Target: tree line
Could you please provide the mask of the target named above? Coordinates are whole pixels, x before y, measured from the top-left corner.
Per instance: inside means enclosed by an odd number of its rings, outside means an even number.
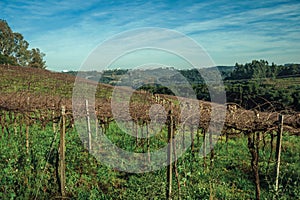
[[[258,61],[259,60],[253,60],[251,63],[241,64],[236,63],[236,64],[233,71],[230,75],[230,76],[226,77],[225,80],[233,80],[254,79],[274,78],[278,78],[288,76],[300,76],[300,64],[293,64],[277,65],[273,63],[271,65],[267,62],[269,61],[262,60]]]
[[[236,103],[247,109],[257,109],[263,111],[293,110],[300,111],[300,88],[299,84],[294,84],[298,81],[300,81],[300,64],[293,64],[277,65],[273,63],[271,64],[264,60],[253,60],[252,62],[244,64],[237,64],[229,71],[230,67],[226,68],[218,68],[224,81],[226,93],[227,102],[231,102]],[[200,72],[195,69],[192,70],[178,70],[189,82],[195,92],[196,96],[200,100],[210,101],[210,94],[207,85],[201,75],[201,69]],[[156,84],[147,84],[140,88],[140,89],[155,93],[173,95],[172,91],[162,85]],[[175,87],[179,90],[184,90],[186,86],[179,84]],[[209,70],[208,68],[205,74],[209,74]],[[210,73],[214,73],[212,69]]]
[[[41,68],[44,69],[46,68],[46,62],[42,58],[46,55],[45,54],[41,52],[39,48],[35,48],[29,49],[29,44],[24,38],[22,34],[17,32],[13,32],[12,30],[6,21],[2,19],[0,19],[0,64],[11,65],[15,65],[27,67]]]
[[[160,78],[166,82],[176,84],[176,90],[181,94],[188,90],[191,85],[199,101],[200,100],[210,101],[210,94],[202,74],[204,74],[212,79],[217,78],[216,74],[216,69],[219,71],[224,83],[227,98],[227,102],[236,103],[247,109],[257,109],[263,111],[274,111],[290,109],[300,111],[300,87],[298,82],[300,82],[300,64],[292,64],[278,65],[274,63],[269,64],[267,60],[254,60],[250,62],[243,64],[236,63],[235,66],[219,66],[211,68],[197,69],[186,69],[178,70],[179,73],[169,73],[168,69],[155,69],[156,73],[160,73]],[[133,82],[124,80],[125,74],[130,73],[131,70],[121,69],[112,69],[101,72],[92,71],[83,73],[85,78],[104,83],[114,85],[119,85],[133,87],[134,89],[145,90],[151,93],[158,94],[176,95],[169,88],[162,85],[157,81],[149,81],[144,77],[135,77]],[[190,85],[188,86],[186,84],[180,76],[184,77]],[[68,72],[68,73],[76,76],[76,72]],[[147,74],[151,74],[150,68]],[[142,72],[136,71],[142,75]],[[133,83],[136,82],[136,87]]]

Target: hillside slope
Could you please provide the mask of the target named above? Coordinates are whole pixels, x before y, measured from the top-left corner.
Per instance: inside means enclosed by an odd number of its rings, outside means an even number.
[[[43,69],[15,66],[0,65],[0,93],[3,94],[23,93],[38,94],[43,94],[48,95],[59,96],[68,98],[72,97],[72,92],[76,76],[55,72]],[[99,84],[99,87],[106,90],[111,90],[112,86],[107,85],[103,84]]]
[[[28,112],[34,112],[38,110],[47,112],[51,109],[60,110],[62,105],[66,106],[67,110],[72,114],[72,90],[74,85],[75,77],[73,76],[37,69],[9,66],[0,66],[0,86],[1,90],[0,103],[0,110],[6,110]],[[242,109],[235,105],[227,105],[227,109],[226,118],[224,124],[224,131],[234,129],[244,131],[258,130],[265,131],[276,127],[277,119],[279,113],[260,112]],[[176,97],[164,95],[154,95],[140,91],[134,93],[131,97],[129,107],[131,118],[135,121],[145,122],[150,120],[149,111],[152,105],[159,104],[165,108],[166,114],[170,109],[176,117],[180,118],[182,110],[192,105],[180,105]],[[99,119],[110,119],[114,118],[111,108],[111,95],[114,87],[108,85],[98,84],[98,89],[96,95],[95,108],[90,107],[90,111],[95,110]],[[201,117],[199,123],[199,127],[207,128],[212,121],[211,115],[212,103],[209,102],[199,101],[199,113]],[[300,132],[300,113],[293,113],[295,114],[285,115],[285,129],[291,132]],[[126,110],[127,105],[120,101],[118,105],[121,110]],[[223,107],[215,104],[216,113],[220,112],[224,112]],[[213,123],[224,123],[217,118]],[[82,105],[78,106],[84,106],[84,100]],[[94,84],[96,82],[89,82]],[[124,88],[123,90],[129,90]]]

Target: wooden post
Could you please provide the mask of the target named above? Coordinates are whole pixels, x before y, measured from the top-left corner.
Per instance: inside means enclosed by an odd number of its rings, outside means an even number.
[[[150,146],[150,138],[149,133],[148,122],[146,122],[146,127],[147,141],[147,151],[148,159],[148,163],[151,163],[151,159]]]
[[[30,121],[29,117],[30,116],[26,116],[26,150],[28,154],[29,152],[29,127]],[[27,107],[29,111],[30,100],[30,97],[27,97]],[[27,114],[29,115],[29,113]]]
[[[256,190],[256,200],[260,200],[260,187],[259,170],[259,164],[258,166],[259,160],[259,133],[255,134],[256,133],[247,133],[248,137],[248,147],[252,158],[251,161],[251,165],[255,182]]]
[[[135,132],[135,134],[136,142],[135,140],[136,144],[136,148],[137,148],[139,144],[137,143],[139,143],[138,136],[138,120],[136,120],[135,129],[134,128]]]
[[[59,151],[60,159],[59,157],[60,167],[60,188],[62,197],[64,197],[66,193],[65,190],[65,184],[66,180],[65,173],[65,137],[66,125],[65,110],[65,106],[62,106],[61,115],[62,116],[62,120],[60,130],[60,146]]]
[[[183,149],[185,149],[185,124],[183,124],[182,138],[182,141]]]
[[[30,121],[29,123],[29,118],[30,117],[26,116],[26,152],[29,153],[29,125]]]
[[[214,164],[214,154],[213,139],[213,133],[209,133],[209,139],[210,153],[210,168],[213,168]]]
[[[168,143],[167,160],[167,165],[168,163],[167,170],[167,183],[166,194],[166,198],[167,200],[171,200],[172,198],[172,155],[173,137],[173,121],[172,112],[173,111],[169,110],[167,122],[168,124]]]
[[[256,192],[257,190],[256,195],[256,199],[259,200],[260,198],[261,191],[260,186],[259,168],[259,150],[260,136],[260,132],[257,132],[255,136],[255,132],[254,135],[255,142],[254,140],[256,152],[257,157],[256,155],[255,172],[255,176]]]
[[[174,138],[175,133],[174,133],[176,128],[175,123],[173,123],[173,127],[172,140],[173,149],[171,150],[173,150],[174,162],[174,167],[173,165],[174,169],[175,175],[177,181],[178,191],[178,199],[182,199],[180,197],[180,183],[178,170],[177,165],[177,159],[176,144],[176,140]]]
[[[52,123],[53,133],[56,133],[56,123],[54,117],[55,119],[55,113],[54,108],[55,108],[53,103],[52,117]]]
[[[282,139],[283,127],[283,122],[284,116],[280,114],[279,114],[278,118],[279,122],[277,138],[276,149],[276,159],[275,178],[275,188],[276,196],[278,193],[279,181],[280,165],[281,148]]]
[[[203,165],[204,169],[205,169],[207,165],[206,164],[206,145],[207,147],[206,138],[206,129],[204,128],[202,129],[203,135],[203,146],[202,144],[203,148]]]
[[[89,110],[88,105],[89,107],[88,103],[88,100],[85,101],[86,111],[86,117],[87,123],[88,139],[88,149],[90,152],[92,148],[91,143],[91,130],[90,119]]]
[[[95,140],[97,141],[98,140],[99,128],[99,121],[97,116],[97,112],[95,115]]]

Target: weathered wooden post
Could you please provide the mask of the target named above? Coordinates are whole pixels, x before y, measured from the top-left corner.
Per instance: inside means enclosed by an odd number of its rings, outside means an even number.
[[[276,151],[276,159],[275,174],[275,187],[276,197],[278,194],[279,181],[280,165],[281,147],[282,140],[283,126],[283,122],[284,116],[280,114],[279,115],[278,117],[279,123],[277,136]]]
[[[87,129],[88,135],[88,149],[90,152],[92,148],[91,143],[91,130],[90,119],[89,110],[88,105],[89,107],[88,102],[88,100],[85,100],[86,112]]]
[[[210,168],[213,168],[214,164],[214,153],[213,138],[213,134],[211,131],[209,134],[209,140],[210,154]]]
[[[259,169],[259,133],[253,133],[247,132],[248,138],[248,147],[252,158],[251,161],[251,165],[253,173],[256,189],[256,200],[260,200],[260,188]]]
[[[148,163],[151,163],[151,159],[150,146],[150,138],[149,131],[148,122],[146,122],[146,128],[147,142],[147,149]]]
[[[173,138],[173,119],[172,112],[173,111],[169,110],[168,117],[167,116],[168,130],[168,142],[167,159],[167,165],[168,163],[167,170],[167,183],[166,194],[166,198],[167,200],[171,200],[172,198],[172,156]]]
[[[66,124],[65,107],[66,106],[62,106],[61,112],[62,122],[61,120],[60,135],[60,141],[59,154],[60,178],[60,188],[62,197],[65,197],[66,192],[65,191],[65,184],[66,180],[65,171],[65,142]]]
[[[52,105],[53,109],[51,114],[52,116],[52,125],[53,133],[56,133],[56,128],[55,115],[55,105],[54,104]]]
[[[207,167],[206,162],[206,144],[207,146],[206,137],[206,129],[204,128],[202,129],[203,135],[203,146],[202,144],[203,148],[203,165],[204,169]]]
[[[29,123],[30,125],[29,112],[28,115],[26,117],[26,150],[28,154],[29,152]],[[27,97],[27,102],[26,100],[28,110],[29,110],[30,98],[31,97]]]
[[[174,159],[174,163],[172,163],[174,170],[175,176],[177,181],[178,193],[178,199],[182,199],[180,197],[180,183],[178,170],[177,165],[177,159],[176,142],[175,136],[176,126],[176,119],[173,118],[172,123],[173,128],[172,131],[173,131],[172,134],[172,144],[173,148],[172,148]]]
[[[98,140],[99,128],[99,122],[97,114],[97,110],[95,113],[95,140],[97,141]]]
[[[29,125],[30,121],[29,123],[29,118],[30,117],[26,116],[26,152],[29,153]]]

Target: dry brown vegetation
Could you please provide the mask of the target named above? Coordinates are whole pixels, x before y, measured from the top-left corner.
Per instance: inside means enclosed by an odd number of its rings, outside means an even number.
[[[41,112],[45,111],[54,110],[59,111],[62,105],[66,106],[67,112],[72,113],[72,88],[76,77],[60,73],[52,72],[45,70],[24,67],[6,66],[0,66],[1,89],[0,104],[0,110],[19,112],[33,112],[37,111]],[[223,131],[227,132],[231,130],[237,131],[247,131],[251,132],[258,131],[262,131],[266,132],[276,128],[279,112],[260,112],[253,110],[246,110],[239,107],[237,104],[226,104],[226,117]],[[184,105],[180,105],[176,97],[165,95],[153,95],[144,91],[140,92],[134,92],[130,106],[130,112],[131,116],[134,121],[150,121],[148,112],[152,105],[157,104],[164,106],[167,114],[170,109],[178,119],[183,109],[188,106],[188,102]],[[95,107],[89,110],[95,110],[99,119],[109,118],[113,118],[111,110],[111,96],[113,87],[107,85],[99,84],[97,91],[96,98]],[[211,120],[210,112],[212,108],[210,102],[199,101],[199,105],[198,109],[200,118],[199,127],[203,128],[207,128]],[[294,133],[299,133],[300,127],[300,113],[285,114],[284,126],[284,130]],[[225,107],[213,105],[216,109],[216,113],[225,111]],[[222,121],[216,121],[212,123],[222,123]],[[86,81],[90,84],[95,84],[94,82]],[[118,106],[124,106],[121,101]],[[42,117],[46,120],[47,116]]]

